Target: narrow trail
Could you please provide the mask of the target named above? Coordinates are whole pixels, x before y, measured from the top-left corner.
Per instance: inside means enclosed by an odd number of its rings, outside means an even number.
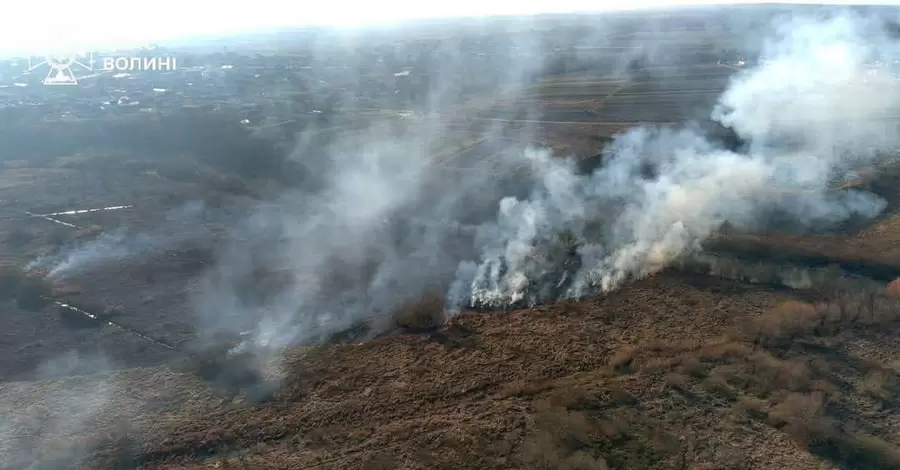
[[[70,228],[81,229],[82,227],[50,217],[38,214],[35,214],[31,212],[25,212],[25,214],[31,217],[39,218],[61,225],[65,226]]]
[[[40,217],[51,217],[63,215],[76,215],[96,212],[109,211],[133,208],[133,205],[121,205],[119,206],[113,206],[98,208],[87,209],[71,210],[50,213],[40,214],[36,214],[33,216]]]
[[[190,357],[190,354],[164,341],[154,338],[135,329],[96,315],[69,304],[59,301],[53,300],[54,304],[60,307],[82,315],[92,320],[115,328],[134,337],[140,338],[154,344],[186,356]]]

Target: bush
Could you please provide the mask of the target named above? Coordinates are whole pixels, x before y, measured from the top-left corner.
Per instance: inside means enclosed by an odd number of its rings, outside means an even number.
[[[892,298],[900,298],[900,277],[888,283],[885,289],[885,295]]]
[[[868,395],[884,404],[889,405],[893,403],[898,389],[898,385],[896,376],[892,371],[886,370],[873,370],[868,373],[863,380],[856,387],[858,392]]]
[[[573,253],[581,246],[582,242],[572,230],[567,229],[557,233],[556,242],[568,253]]]
[[[101,315],[107,318],[112,317],[116,317],[120,316],[124,314],[124,310],[121,306],[115,305],[106,305],[102,310]]]
[[[862,434],[854,434],[852,435],[841,435],[834,439],[833,445],[839,453],[840,461],[857,466],[857,468],[884,469],[893,469],[900,468],[900,452],[889,443],[874,436]]]
[[[79,229],[74,233],[74,238],[83,238],[88,237],[99,234],[103,231],[102,227],[98,225],[90,225],[90,226]],[[67,237],[70,235],[66,232],[65,236]]]
[[[402,305],[394,312],[393,317],[396,324],[403,328],[415,330],[424,329],[436,328],[443,324],[445,320],[444,307],[444,300],[442,296],[432,293],[428,293],[420,299],[408,302]]]
[[[808,303],[791,300],[778,305],[758,318],[755,331],[762,342],[775,342],[793,339],[809,331],[819,324],[820,316],[815,307]]]

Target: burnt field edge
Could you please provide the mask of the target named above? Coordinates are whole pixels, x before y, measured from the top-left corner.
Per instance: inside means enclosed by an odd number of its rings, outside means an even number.
[[[707,241],[704,245],[704,251],[713,254],[720,254],[731,255],[745,261],[765,261],[806,266],[812,268],[823,268],[831,266],[837,266],[842,270],[855,275],[883,282],[889,282],[900,277],[900,265],[887,261],[878,261],[862,257],[854,258],[844,255],[830,254],[791,247],[778,247],[767,241],[744,236],[739,238],[725,237],[717,237]]]

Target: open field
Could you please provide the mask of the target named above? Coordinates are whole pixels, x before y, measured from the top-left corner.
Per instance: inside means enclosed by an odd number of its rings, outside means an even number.
[[[835,468],[864,458],[868,468],[894,468],[900,458],[895,451],[898,423],[891,418],[898,371],[890,336],[896,333],[896,313],[862,314],[857,320],[834,318],[831,330],[793,322],[789,317],[815,308],[796,294],[683,275],[667,274],[635,284],[605,298],[493,315],[466,313],[438,334],[379,339],[365,344],[295,350],[289,357],[290,375],[275,401],[259,406],[221,402],[189,375],[165,368],[134,369],[102,378],[114,400],[92,419],[96,432],[58,438],[54,448],[38,448],[48,461],[71,445],[86,449],[85,464],[95,469],[137,465],[148,468],[679,468]],[[25,409],[45,396],[91,386],[90,377],[0,385],[0,396],[25,394],[35,401],[18,403]],[[119,437],[108,437],[111,426],[123,430]],[[22,440],[29,431],[21,427],[14,432]],[[791,320],[789,330],[777,325]]]
[[[504,100],[482,105],[475,105],[483,110],[480,115],[487,118],[516,120],[527,119],[555,122],[604,122],[608,123],[675,122],[703,117],[697,115],[697,109],[709,109],[727,85],[735,70],[711,64],[687,69],[649,69],[640,74],[611,79],[600,79],[589,72],[548,77],[524,89],[511,100]],[[525,117],[528,106],[540,110],[538,117]]]
[[[530,250],[526,262],[554,255],[550,248],[514,243],[546,228],[536,210],[583,212],[614,221],[621,207],[579,207],[582,189],[559,171],[533,185],[534,166],[522,157],[528,147],[550,148],[555,157],[575,157],[580,179],[608,161],[604,150],[615,137],[637,126],[675,126],[691,121],[707,124],[710,110],[737,71],[706,59],[672,66],[609,65],[617,54],[643,53],[636,40],[679,41],[689,58],[730,46],[731,37],[713,44],[702,20],[691,27],[611,33],[609,43],[576,50],[602,65],[571,72],[566,62],[511,91],[492,85],[438,97],[451,102],[431,109],[401,96],[396,68],[384,68],[387,79],[372,86],[385,96],[366,90],[325,110],[265,124],[244,125],[228,113],[187,110],[144,117],[48,122],[22,118],[0,132],[11,143],[0,157],[0,415],[0,469],[520,469],[524,470],[739,469],[900,469],[900,345],[900,173],[894,161],[861,170],[858,180],[829,182],[828,195],[871,190],[887,204],[877,217],[797,234],[774,222],[755,232],[718,224],[691,255],[632,278],[607,293],[524,308],[483,309],[473,301],[449,319],[447,298],[464,260],[477,259],[473,241],[511,231],[495,251]],[[638,185],[619,195],[625,207],[664,208],[656,217],[674,226],[703,209],[709,193],[676,193],[672,206],[628,198]],[[241,348],[262,331],[278,355],[263,363]],[[640,182],[658,177],[652,161],[617,174]],[[351,95],[350,78],[371,78],[361,72],[333,85],[311,76],[328,93]],[[567,264],[584,242],[564,229],[550,234],[566,244]],[[431,39],[454,35],[437,28],[420,33]],[[765,180],[765,193],[782,191],[776,182]],[[660,49],[660,57],[679,49],[674,42]],[[716,179],[702,188],[729,191]],[[284,310],[308,316],[282,320]],[[513,207],[510,196],[534,203]],[[372,309],[352,317],[358,303]],[[655,230],[655,218],[637,229]]]
[[[7,204],[0,230],[4,239],[24,230],[28,241],[4,251],[4,261],[21,266],[72,241],[75,229],[37,218],[21,218],[23,210],[39,213],[122,204],[133,208],[56,217],[79,227],[100,226],[106,234],[122,230],[176,236],[164,248],[103,263],[56,282],[57,299],[91,312],[114,309],[114,321],[164,343],[154,344],[110,327],[73,326],[56,306],[29,312],[7,301],[0,403],[13,403],[28,416],[0,428],[10,449],[24,446],[49,469],[75,454],[82,468],[453,468],[785,468],[895,468],[899,465],[895,395],[900,378],[893,338],[899,325],[896,301],[888,297],[855,297],[825,289],[794,290],[671,271],[634,283],[605,297],[495,314],[465,312],[440,331],[426,334],[386,337],[363,343],[288,350],[282,386],[273,400],[255,405],[198,377],[186,363],[185,351],[195,337],[189,293],[209,258],[196,249],[220,244],[217,227],[228,227],[254,199],[221,190],[203,176],[171,179],[179,171],[121,165],[96,174],[85,173],[77,160],[59,160],[60,164],[36,168],[22,162],[5,176]],[[709,243],[712,249],[750,259],[763,258],[781,262],[857,264],[881,286],[900,273],[895,212],[850,235],[725,234]],[[519,131],[513,122],[500,135],[464,128],[438,148],[435,169],[484,171]],[[633,124],[611,120],[587,123],[539,123],[528,135],[562,153],[592,156],[614,135]],[[33,371],[75,350],[79,358],[107,357],[103,376],[86,375],[59,365],[35,375]],[[89,407],[77,433],[32,427],[38,416],[63,416],[68,406]],[[211,200],[218,190],[227,204],[188,211],[182,202]],[[97,396],[94,406],[77,397]],[[116,181],[128,190],[103,186]],[[635,92],[634,101],[653,103]]]

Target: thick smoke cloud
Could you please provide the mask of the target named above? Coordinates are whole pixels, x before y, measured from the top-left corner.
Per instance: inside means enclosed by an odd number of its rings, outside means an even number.
[[[502,182],[487,168],[444,168],[436,148],[441,146],[444,126],[438,118],[426,118],[409,124],[402,138],[391,138],[391,129],[373,128],[357,136],[358,141],[337,143],[329,149],[328,171],[315,186],[324,188],[316,192],[297,191],[284,194],[277,202],[260,207],[236,232],[232,243],[214,273],[208,277],[195,300],[201,323],[200,332],[212,338],[218,333],[251,330],[255,342],[263,348],[276,348],[296,341],[317,342],[362,320],[372,321],[375,330],[383,328],[393,309],[405,302],[415,300],[427,292],[442,293],[454,277],[458,261],[477,255],[470,243],[476,226],[465,218],[488,219],[500,194],[491,181]],[[517,161],[500,157],[497,173],[511,173]]]
[[[897,58],[897,43],[883,33],[882,27],[876,19],[853,16],[848,14],[822,21],[798,19],[778,24],[775,37],[765,43],[760,66],[738,77],[721,98],[714,117],[761,147],[777,143],[779,138],[791,138],[798,142],[804,151],[814,152],[822,167],[843,169],[848,164],[857,164],[848,154],[861,154],[869,146],[882,150],[892,150],[896,144],[894,123],[879,120],[896,116],[897,81],[887,69],[875,74],[869,73],[873,64],[892,62]]]
[[[889,58],[897,47],[875,20],[842,14],[818,19],[794,19],[780,24],[774,37],[765,43],[760,63],[736,76],[711,115],[751,142],[745,152],[722,148],[691,125],[679,129],[637,128],[617,137],[605,152],[603,165],[591,174],[579,173],[575,159],[556,156],[545,150],[512,147],[487,161],[472,159],[470,171],[448,171],[433,150],[446,129],[438,119],[427,118],[400,131],[374,128],[354,142],[329,149],[320,191],[285,195],[279,204],[258,210],[246,225],[256,240],[266,239],[266,257],[237,242],[195,300],[203,331],[249,330],[242,347],[268,350],[297,342],[314,342],[366,320],[383,329],[392,309],[429,291],[445,293],[449,312],[472,306],[505,307],[606,292],[630,279],[649,275],[701,247],[702,242],[726,223],[741,229],[765,229],[774,221],[790,221],[796,229],[828,227],[852,217],[875,217],[887,204],[875,194],[858,191],[829,191],[830,184],[850,169],[873,163],[896,147],[895,126],[883,118],[897,115],[898,89],[892,76],[869,74],[869,63]],[[261,279],[259,266],[280,273],[274,295],[249,295],[239,287],[245,278]],[[437,92],[431,103],[444,103],[452,86],[432,85]],[[518,134],[518,142],[533,141],[528,131]],[[495,131],[488,143],[506,145]]]
[[[883,120],[897,114],[898,83],[888,74],[869,75],[869,65],[895,51],[897,46],[882,33],[877,22],[846,15],[820,20],[795,20],[781,25],[778,37],[766,45],[760,65],[735,77],[712,116],[751,142],[749,152],[738,153],[718,148],[694,130],[654,130],[639,128],[619,137],[607,152],[605,164],[589,177],[574,174],[572,166],[541,153],[535,159],[545,180],[525,199],[503,199],[497,221],[483,229],[496,235],[483,247],[481,263],[470,280],[472,294],[480,304],[516,301],[527,294],[529,281],[548,266],[533,267],[532,248],[537,240],[563,229],[574,229],[587,243],[581,247],[582,267],[567,295],[576,296],[613,289],[630,277],[640,277],[657,271],[678,257],[698,249],[702,241],[727,222],[742,229],[762,229],[774,213],[805,227],[829,226],[853,216],[873,217],[882,211],[887,203],[873,194],[853,191],[828,192],[829,182],[854,167],[871,163],[897,146],[895,123]],[[589,221],[601,225],[599,238],[583,230]]]

